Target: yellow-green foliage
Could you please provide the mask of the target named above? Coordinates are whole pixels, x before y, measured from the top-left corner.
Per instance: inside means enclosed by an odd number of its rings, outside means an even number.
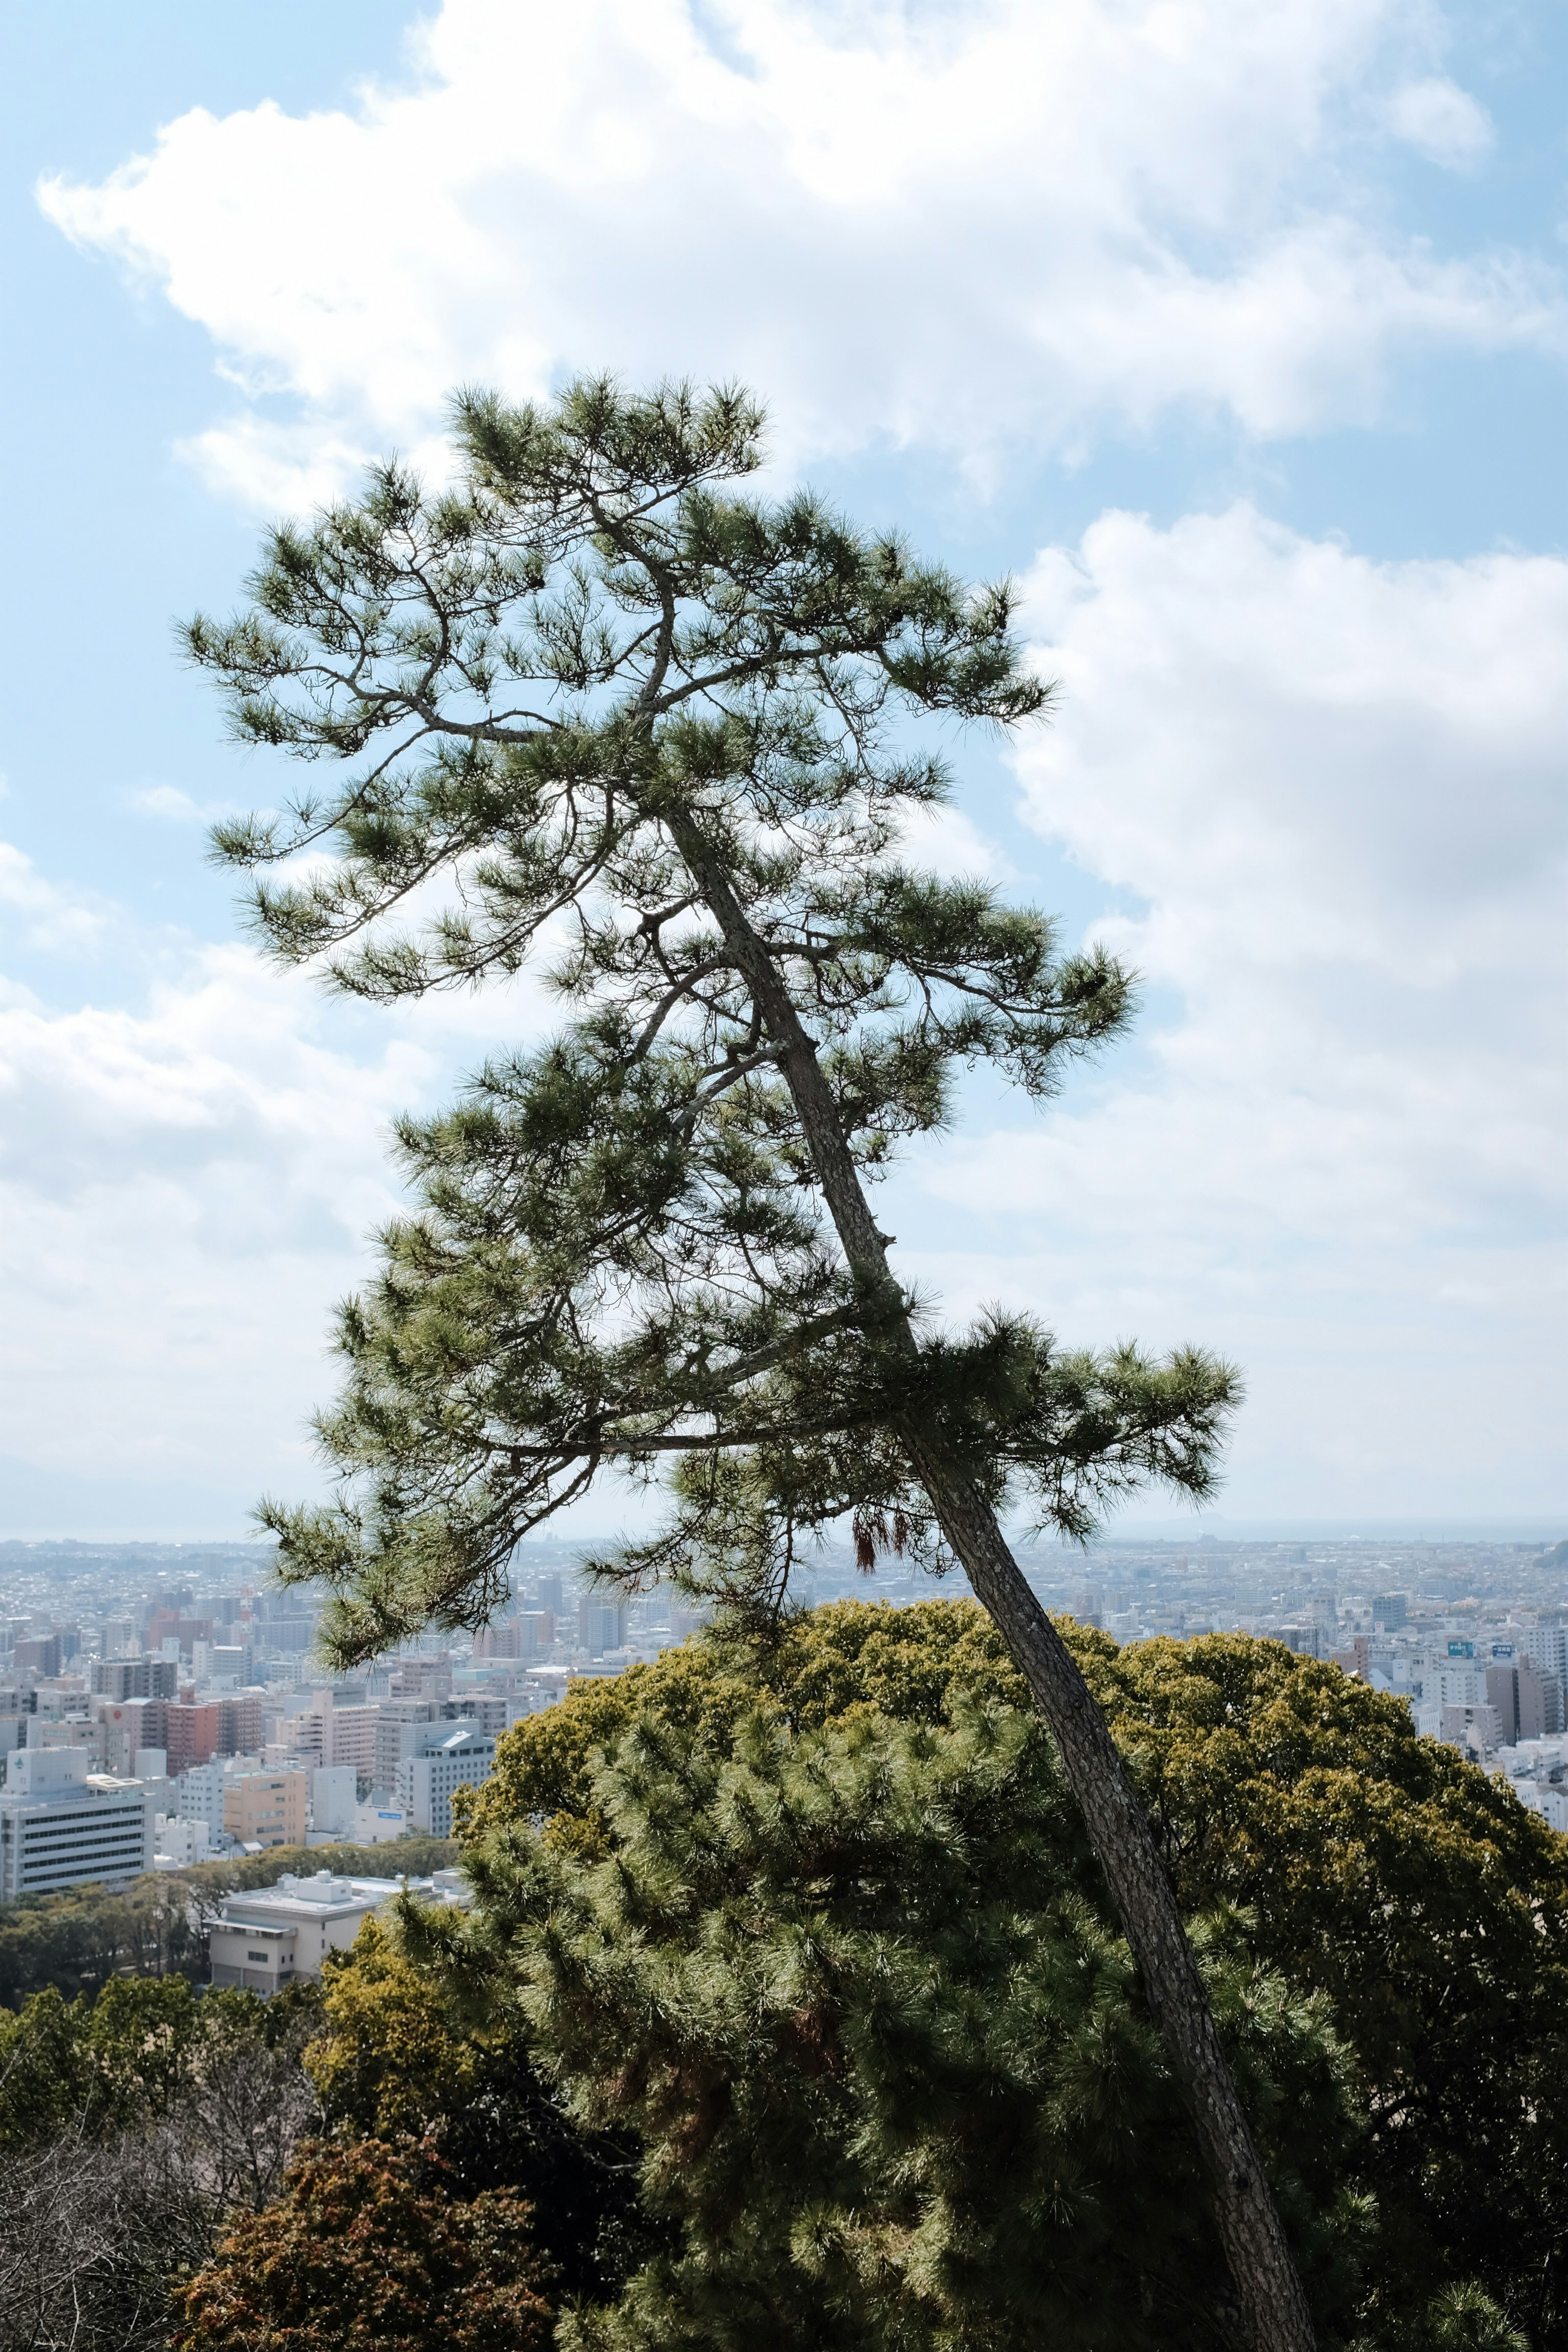
[[[449,2026],[437,1985],[395,1948],[380,1924],[372,1916],[364,1920],[351,1953],[324,1966],[323,2032],[306,2047],[303,2060],[328,2116],[366,2136],[418,2135],[431,2119],[460,2105],[475,2081],[479,2061],[475,2044]]]
[[[337,2144],[311,2148],[291,2166],[282,2198],[261,2213],[239,2215],[212,2260],[184,2291],[185,2324],[177,2339],[192,2352],[543,2352],[551,2338],[550,2272],[534,2245],[530,2207],[512,2191],[488,2191],[466,2200],[439,2154],[417,2140],[389,2145]]]
[[[590,1863],[519,1824],[499,1831],[471,1859],[479,1910],[447,1948],[529,2019],[540,2055],[584,2126],[633,2130],[644,2145],[643,2193],[675,2241],[637,2272],[616,2307],[562,2332],[577,2352],[725,2352],[748,2338],[831,2352],[1219,2352],[1224,2269],[1194,2146],[1069,1799],[1032,1714],[959,1699],[950,1723],[901,1723],[859,1700],[829,1722],[790,1728],[777,1702],[706,1739],[645,1708],[591,1788],[612,1853]],[[1349,2317],[1371,2210],[1340,2176],[1360,2127],[1354,2089],[1327,2009],[1253,1964],[1231,1922],[1210,1922],[1201,1938],[1212,2000],[1270,2161],[1320,2319]]]
[[[672,1727],[712,1739],[759,1708],[775,1711],[793,1729],[816,1728],[868,1710],[903,1720],[946,1722],[956,1692],[966,1688],[1025,1706],[1026,1691],[992,1622],[973,1603],[932,1601],[910,1609],[845,1602],[785,1622],[773,1641],[755,1644],[725,1642],[711,1633],[614,1677],[585,1678],[569,1685],[562,1704],[521,1721],[499,1741],[494,1771],[480,1790],[462,1792],[461,1836],[470,1843],[510,1820],[542,1818],[551,1841],[585,1853],[603,1852],[603,1828],[594,1811],[590,1786],[595,1753],[612,1749],[628,1723],[647,1709]],[[1112,1653],[1115,1645],[1075,1629],[1076,1638]]]
[[[1536,2348],[1568,2344],[1568,2243],[1560,2223],[1568,2146],[1568,1843],[1458,1753],[1416,1735],[1407,1707],[1324,1664],[1237,1633],[1127,1646],[1069,1622],[1063,1626],[1143,1790],[1186,1912],[1238,1906],[1254,1958],[1302,1991],[1325,1994],[1362,2081],[1366,2115],[1344,2176],[1377,2196],[1387,2279],[1483,2278],[1525,2321]],[[801,1733],[878,1720],[950,1727],[975,1700],[1021,1715],[1025,1779],[1031,1752],[1049,1769],[1050,1744],[993,1626],[972,1602],[937,1601],[910,1609],[843,1602],[784,1626],[775,1643],[751,1644],[711,1633],[623,1677],[573,1685],[561,1706],[517,1726],[500,1745],[496,1772],[470,1807],[463,1830],[477,1862],[531,1820],[545,1823],[545,1852],[586,1866],[616,1850],[616,1834],[593,1782],[596,1757],[613,1758],[632,1724],[652,1724],[710,1754],[723,1754],[747,1717]]]

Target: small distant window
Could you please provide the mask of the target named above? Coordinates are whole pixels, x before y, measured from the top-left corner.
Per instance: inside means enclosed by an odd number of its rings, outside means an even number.
[[[265,1963],[268,1960],[268,1954],[264,1950],[247,1950],[247,1957],[248,1961]]]

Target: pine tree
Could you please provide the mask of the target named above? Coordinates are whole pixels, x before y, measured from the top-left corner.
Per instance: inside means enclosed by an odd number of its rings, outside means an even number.
[[[189,625],[187,650],[224,683],[239,740],[348,771],[278,817],[219,828],[217,854],[249,870],[314,853],[298,878],[258,881],[253,912],[271,948],[375,1002],[514,974],[538,948],[573,1018],[542,1051],[494,1060],[451,1114],[399,1130],[421,1208],[386,1232],[381,1276],[342,1317],[345,1391],[318,1427],[343,1483],[330,1509],[268,1509],[289,1576],[331,1586],[330,1638],[342,1660],[370,1656],[425,1623],[478,1624],[498,1601],[516,1541],[610,1469],[668,1479],[674,1510],[662,1534],[599,1566],[630,1582],[673,1575],[753,1609],[779,1608],[802,1541],[847,1516],[865,1563],[883,1546],[962,1565],[1049,1720],[1209,2166],[1221,2238],[1258,2347],[1298,2352],[1313,2339],[1304,2300],[1158,1853],[1098,1707],[1011,1556],[997,1513],[1010,1507],[1080,1535],[1108,1501],[1148,1478],[1204,1495],[1236,1378],[1205,1355],[1067,1354],[1028,1318],[995,1311],[968,1334],[943,1332],[895,1276],[866,1190],[902,1140],[944,1123],[958,1070],[984,1061],[1038,1098],[1128,1018],[1130,980],[1105,954],[1062,956],[1046,919],[912,869],[898,854],[902,820],[946,793],[943,767],[905,742],[912,713],[1009,727],[1044,712],[1050,692],[1022,664],[1007,586],[969,592],[890,536],[865,537],[805,493],[770,506],[727,488],[761,464],[761,413],[740,392],[626,394],[601,380],[576,383],[548,409],[459,396],[455,486],[431,494],[395,462],[311,529],[274,531],[241,617]]]
[[[942,1724],[899,1724],[865,1704],[826,1727],[795,1727],[755,1685],[751,1712],[681,1724],[647,1703],[590,1766],[589,1801],[608,1833],[601,1860],[517,1817],[471,1852],[472,1915],[409,1912],[402,1931],[477,2013],[526,2019],[531,2047],[584,2127],[636,2132],[645,2203],[668,2231],[614,2299],[562,2328],[572,2352],[723,2352],[808,2345],[824,2352],[1215,2352],[1235,2342],[1236,2314],[1190,2131],[1045,1728],[1036,1712],[964,1693]],[[1253,1965],[1235,1914],[1197,1926],[1207,1986],[1266,2144],[1320,2324],[1336,2343],[1354,2335],[1364,2257],[1377,2248],[1376,2203],[1346,2180],[1362,2127],[1349,2054],[1332,2031],[1329,2003]]]
[[[1118,1646],[1104,1633],[1064,1619],[1061,1629],[1131,1766],[1188,1919],[1220,1911],[1244,1923],[1245,1952],[1262,1971],[1324,1999],[1358,2075],[1361,2117],[1351,2142],[1297,2140],[1296,2169],[1327,2166],[1335,2186],[1376,2206],[1376,2231],[1361,2248],[1364,2303],[1355,2336],[1363,2352],[1405,2345],[1396,2317],[1424,2312],[1438,2282],[1494,2295],[1538,2352],[1568,2352],[1568,2249],[1560,2220],[1568,2170],[1568,2111],[1556,2091],[1568,2065],[1568,1845],[1500,1781],[1415,1728],[1407,1706],[1322,1663],[1237,1633]],[[453,1948],[433,1952],[420,2000],[460,2000],[472,1957],[486,1990],[481,2014],[514,2017],[517,1973],[549,1958],[531,1933],[512,1937],[538,1873],[522,1824],[541,1823],[547,1852],[589,1866],[624,1853],[626,1832],[600,1802],[603,1759],[618,1763],[634,1726],[650,1722],[664,1744],[728,1763],[758,1711],[798,1736],[844,1732],[870,1720],[942,1732],[977,1706],[1031,1727],[1005,1810],[1050,1850],[1044,1859],[998,1842],[954,1861],[969,1879],[940,1899],[919,1899],[921,1853],[885,1865],[912,1890],[905,1924],[934,1969],[952,1919],[977,1921],[1008,1901],[1039,1908],[1042,1877],[1078,1853],[1076,1886],[1110,1923],[1083,1843],[1062,1809],[1053,1748],[995,1627],[970,1600],[892,1607],[843,1600],[799,1613],[766,1643],[733,1639],[723,1623],[618,1675],[575,1680],[560,1704],[513,1727],[483,1788],[469,1792],[461,1834],[486,1894]],[[824,1874],[801,1867],[826,1905],[855,1907],[858,1832]],[[623,1906],[620,1935],[629,1943],[685,1934],[679,1906],[665,1920]],[[1023,2024],[1002,2021],[994,2048],[1004,2064]],[[583,2021],[564,2011],[550,2046],[568,2044]],[[735,1832],[721,1806],[712,1825],[721,1843]],[[764,1901],[750,1915],[760,1935],[773,1916]],[[411,1926],[428,1940],[448,1913]],[[1169,2161],[1145,2145],[1132,2167]],[[590,2097],[603,2076],[590,2068],[578,2079]]]

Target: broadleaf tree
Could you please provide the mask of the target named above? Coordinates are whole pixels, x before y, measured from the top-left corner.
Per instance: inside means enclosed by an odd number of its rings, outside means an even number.
[[[1081,1536],[1110,1500],[1150,1479],[1196,1496],[1208,1491],[1237,1378],[1205,1353],[1067,1352],[1030,1318],[997,1309],[967,1332],[944,1328],[895,1273],[868,1191],[903,1141],[944,1123],[963,1068],[984,1062],[1038,1098],[1129,1017],[1130,978],[1103,952],[1061,955],[1052,923],[973,882],[934,879],[900,854],[907,820],[947,793],[942,761],[910,746],[921,713],[1007,729],[1045,713],[1051,693],[1022,658],[1008,586],[970,590],[889,535],[864,536],[806,492],[771,503],[743,493],[763,456],[761,411],[737,389],[632,394],[607,379],[580,381],[546,406],[459,394],[451,486],[432,491],[395,461],[310,527],[275,530],[239,616],[188,625],[185,649],[223,683],[239,740],[295,754],[324,779],[275,815],[219,827],[216,854],[253,874],[256,926],[280,958],[319,964],[343,991],[384,1003],[543,969],[564,1015],[549,1044],[492,1059],[452,1111],[398,1130],[417,1208],[386,1230],[378,1278],[342,1312],[342,1396],[317,1424],[341,1484],[330,1507],[267,1507],[287,1577],[327,1583],[329,1642],[343,1662],[373,1655],[425,1624],[477,1625],[497,1605],[516,1542],[609,1472],[665,1482],[671,1505],[664,1528],[597,1568],[633,1585],[665,1576],[755,1612],[779,1609],[802,1544],[847,1518],[864,1563],[885,1546],[964,1569],[1049,1719],[1208,2164],[1221,2236],[1256,2344],[1280,2352],[1312,2341],[1304,2296],[1155,1844],[1088,1685],[1016,1565],[1000,1512]]]

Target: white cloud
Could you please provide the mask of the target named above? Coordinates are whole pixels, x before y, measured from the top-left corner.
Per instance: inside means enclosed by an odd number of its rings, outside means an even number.
[[[1402,85],[1387,104],[1387,120],[1394,135],[1416,149],[1429,160],[1448,168],[1464,169],[1481,162],[1492,150],[1495,135],[1490,117],[1476,100],[1445,77],[1430,77]]]
[[[492,1000],[439,999],[391,1016],[331,1010],[313,981],[273,971],[247,948],[205,949],[152,987],[142,1008],[90,1006],[65,1013],[0,982],[0,1291],[7,1301],[0,1379],[4,1452],[39,1471],[226,1490],[240,1505],[268,1486],[298,1495],[320,1485],[304,1429],[310,1408],[329,1399],[337,1378],[325,1354],[332,1303],[367,1272],[371,1234],[397,1204],[385,1141],[395,1114],[449,1095],[455,1076],[496,1038],[537,1034],[546,1009],[535,985],[521,982]]]
[[[1144,910],[1099,927],[1150,983],[1142,1047],[1040,1123],[945,1143],[920,1169],[920,1189],[968,1221],[965,1255],[940,1237],[921,1267],[957,1300],[1027,1296],[1070,1339],[1203,1339],[1239,1357],[1253,1378],[1237,1452],[1237,1507],[1268,1510],[1542,1509],[1568,1504],[1560,1443],[1568,1267],[1560,1244],[1568,1194],[1568,562],[1501,553],[1458,563],[1373,564],[1336,543],[1298,539],[1244,507],[1162,530],[1130,514],[1101,518],[1075,553],[1047,551],[1026,584],[1043,665],[1065,682],[1060,716],[1018,755],[1029,823]]]
[[[143,1013],[90,1007],[61,1014],[26,996],[0,1007],[0,1272],[7,1302],[3,1390],[7,1451],[43,1467],[147,1478],[167,1474],[251,1492],[271,1475],[305,1475],[302,1420],[325,1386],[321,1355],[328,1307],[360,1264],[362,1233],[392,1205],[382,1146],[386,1119],[427,1081],[428,1057],[394,1032],[378,1060],[363,1066],[319,1034],[319,1010],[306,983],[268,975],[246,950],[209,950],[180,983],[158,986]]]
[[[1076,550],[1044,552],[1026,583],[1026,620],[1064,691],[1059,718],[1025,741],[1017,759],[1029,823],[1134,909],[1099,927],[1148,977],[1142,1037],[1041,1120],[966,1125],[920,1157],[888,1203],[902,1265],[960,1311],[995,1296],[1033,1302],[1069,1340],[1202,1339],[1241,1360],[1253,1388],[1237,1445],[1233,1506],[1267,1514],[1560,1508],[1568,1123],[1562,1040],[1568,1032],[1568,562],[1511,554],[1389,566],[1288,532],[1245,506],[1161,530],[1127,513],[1102,517]],[[365,1236],[393,1202],[382,1138],[395,1109],[442,1096],[492,1038],[535,1035],[553,1013],[535,986],[381,1014],[328,1014],[312,985],[235,948],[207,950],[138,1010],[52,1011],[24,992],[0,993],[0,1275],[8,1302],[1,1399],[10,1451],[57,1472],[87,1454],[97,1471],[304,1492],[313,1481],[302,1417],[334,1384],[321,1352],[331,1303],[363,1272]],[[993,806],[944,817],[922,845],[951,870],[1005,866]],[[31,921],[71,904],[11,853],[0,880]]]
[[[1420,61],[1426,16],[1411,0],[1016,0],[959,10],[875,7],[832,18],[800,0],[450,0],[413,39],[414,83],[365,90],[357,110],[290,117],[271,102],[220,119],[195,109],[99,186],[47,182],[43,207],[71,237],[114,254],[214,337],[239,404],[188,447],[207,479],[266,507],[312,503],[389,439],[422,446],[452,382],[477,374],[524,394],[571,366],[743,374],[777,402],[784,460],[889,436],[986,458],[1013,435],[1071,447],[1115,418],[1145,426],[1175,403],[1232,414],[1249,433],[1278,436],[1372,413],[1389,362],[1410,348],[1562,342],[1557,284],[1521,260],[1447,261],[1365,224],[1376,213],[1337,180],[1342,128],[1400,59]],[[1452,161],[1472,159],[1485,118],[1451,83],[1403,84],[1384,128]]]
[[[127,796],[128,805],[139,814],[164,821],[184,824],[209,824],[225,812],[220,804],[201,805],[181,789],[167,785],[157,785],[133,789]]]
[[[7,934],[29,947],[47,950],[79,949],[90,943],[101,932],[103,919],[99,908],[65,894],[38,873],[32,861],[13,845],[0,842],[0,937]]]

